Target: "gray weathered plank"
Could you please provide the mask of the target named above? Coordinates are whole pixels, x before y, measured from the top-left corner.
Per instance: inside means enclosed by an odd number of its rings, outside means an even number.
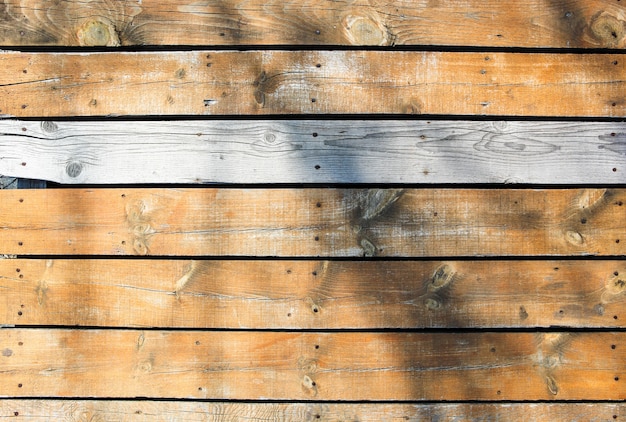
[[[326,183],[479,183],[599,184],[626,182],[626,123],[621,122],[451,121],[348,120],[252,121],[72,121],[68,122],[0,120],[0,173],[24,178],[41,179],[62,183]]]
[[[76,421],[146,421],[167,422],[180,421],[197,422],[238,421],[244,420],[289,422],[316,421],[438,421],[442,422],[483,421],[517,421],[538,422],[566,420],[572,422],[591,422],[619,420],[626,412],[626,405],[618,403],[594,403],[590,404],[572,403],[483,403],[384,404],[378,403],[322,403],[318,402],[300,403],[248,403],[181,401],[156,401],[138,400],[134,401],[58,400],[25,400],[14,399],[0,401],[0,418],[14,418],[19,416],[19,421],[44,421],[53,420]]]

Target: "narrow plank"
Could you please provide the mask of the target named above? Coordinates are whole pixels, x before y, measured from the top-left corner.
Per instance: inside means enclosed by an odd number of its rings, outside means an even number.
[[[174,331],[2,329],[0,333],[0,346],[3,351],[3,396],[16,398],[35,397],[121,397],[230,399],[325,400],[619,400],[626,398],[626,389],[620,377],[626,369],[626,333],[605,332],[595,333],[309,333],[226,331],[218,332]]]
[[[180,401],[176,402],[139,400],[134,401],[58,400],[25,400],[14,399],[0,401],[0,417],[8,418],[18,416],[25,421],[58,420],[117,421],[145,421],[147,417],[156,422],[190,421],[207,422],[229,420],[244,420],[289,422],[314,421],[369,421],[396,420],[413,421],[424,420],[466,422],[517,420],[537,422],[565,420],[573,422],[592,422],[621,420],[626,411],[626,405],[617,403],[595,403],[591,404],[571,403],[478,404],[470,403],[405,404],[297,403],[249,403]]]
[[[626,317],[622,312],[626,299],[626,264],[622,261],[455,261],[440,262],[302,261],[54,260],[0,259],[0,287],[4,299],[0,304],[0,320],[5,325],[28,326],[59,326],[266,329],[517,328],[561,326],[582,328],[595,327],[624,327]]]
[[[183,2],[170,0],[116,1],[97,0],[86,3],[75,0],[51,3],[39,1],[7,0],[0,12],[1,45],[92,46],[146,45],[256,45],[260,44],[321,45],[442,45],[528,47],[589,47],[624,48],[626,14],[619,2],[604,0],[587,0],[583,2],[535,0],[518,1],[510,4],[495,0],[470,0],[463,3],[401,0],[356,2],[311,0],[304,3],[297,1],[225,0],[218,2]]]
[[[626,250],[626,228],[624,224],[626,193],[624,189],[366,189],[226,189],[209,188],[185,189],[108,189],[0,190],[0,243],[4,254],[96,255],[281,256],[395,256],[438,256],[623,255]]]
[[[60,183],[208,183],[495,183],[584,184],[623,183],[626,169],[626,124],[622,122],[555,122],[515,121],[511,122],[364,120],[234,121],[230,120],[188,121],[95,121],[40,121],[0,120],[0,173],[28,179],[43,179]]]
[[[383,51],[181,51],[175,52],[125,53],[0,53],[0,114],[22,117],[137,115],[235,115],[367,113],[388,114],[555,116],[626,116],[626,103],[624,99],[626,55],[510,53],[411,52]]]

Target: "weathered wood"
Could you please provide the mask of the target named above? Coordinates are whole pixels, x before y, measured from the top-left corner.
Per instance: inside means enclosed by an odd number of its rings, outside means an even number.
[[[405,0],[355,2],[335,1],[331,3],[320,1],[252,1],[226,0],[218,2],[191,2],[146,0],[140,1],[114,1],[99,0],[86,3],[75,0],[59,2],[7,0],[0,11],[0,45],[105,46],[134,45],[250,45],[267,44],[318,45],[439,45],[530,47],[597,47],[624,48],[626,14],[619,2],[604,0],[587,0],[583,2],[532,0],[509,2],[494,0],[472,0],[461,3]]]
[[[320,329],[461,328],[545,327],[552,326],[587,327],[624,327],[626,316],[622,312],[626,299],[626,264],[622,261],[459,261],[439,262],[251,261],[37,260],[13,259],[0,261],[0,287],[4,300],[0,305],[0,321],[7,325],[146,327],[181,328]]]
[[[304,333],[228,331],[218,332],[175,331],[2,329],[0,333],[3,368],[3,397],[135,397],[162,398],[321,400],[621,400],[626,398],[626,388],[621,378],[626,370],[626,334],[610,332],[588,333]]]
[[[192,51],[186,52],[119,53],[0,53],[0,114],[22,117],[136,115],[240,115],[351,113],[465,115],[574,116],[626,116],[625,89],[626,55],[427,52],[368,51]]]
[[[623,183],[626,170],[626,124],[621,122],[552,122],[392,121],[331,120],[269,121],[141,121],[69,122],[0,120],[0,173],[25,178],[43,179],[63,183],[287,183],[493,183],[590,184]]]
[[[522,420],[532,422],[559,421],[582,422],[606,422],[620,420],[626,412],[626,405],[617,403],[569,404],[558,403],[488,404],[462,403],[408,404],[294,403],[254,403],[171,401],[145,401],[33,400],[0,400],[0,418],[20,417],[19,421],[61,420],[74,421],[144,421],[148,418],[152,421],[163,422],[172,421],[200,421],[205,422],[231,420],[243,420],[292,422],[315,421],[427,421],[456,422],[509,421]]]
[[[123,189],[0,190],[0,253],[24,255],[33,254],[175,255],[302,256],[438,256],[621,255],[626,252],[626,228],[624,224],[626,193],[624,189],[366,189],[142,189]]]

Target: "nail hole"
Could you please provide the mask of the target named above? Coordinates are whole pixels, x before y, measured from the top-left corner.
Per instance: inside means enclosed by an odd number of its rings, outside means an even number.
[[[611,349],[615,350],[616,349],[616,345],[614,344],[612,344],[611,347]]]
[[[316,386],[316,382],[313,381],[311,384],[314,388]]]
[[[615,276],[618,276],[619,274],[618,270],[617,272],[616,270],[614,273]]]
[[[20,203],[23,203],[24,201],[23,197],[22,199],[21,197],[19,200]]]
[[[620,239],[616,239],[615,243],[618,243],[616,244],[620,243]]]
[[[19,277],[21,279],[25,278],[24,277],[23,274],[20,274]]]
[[[15,417],[19,416],[19,412],[15,411],[14,414],[14,416],[17,416]]]
[[[18,242],[19,247],[20,246],[23,246],[23,242],[19,241],[21,242]]]
[[[293,315],[290,313],[288,313],[287,316],[290,317]]]
[[[319,63],[315,65],[317,68],[321,68],[321,64]]]
[[[124,194],[122,194],[121,197],[124,198],[127,196]]]
[[[314,169],[315,168],[317,170],[321,169],[321,166],[319,165],[315,165]]]
[[[619,377],[617,376],[615,377],[614,378],[614,379],[616,382],[619,381]]]
[[[319,34],[320,36],[321,32],[320,30],[316,30],[315,32],[318,36]]]
[[[319,311],[320,310],[316,307],[314,307],[313,310],[314,313],[318,313]]]
[[[18,346],[23,346],[23,342],[19,341],[21,342],[18,342]]]
[[[614,108],[616,105],[616,103],[614,102],[611,104]]]
[[[587,219],[586,218],[582,218],[580,222],[582,223],[580,224],[585,224],[587,223]]]
[[[313,271],[312,274],[313,276],[317,276],[317,271]]]
[[[196,345],[200,345],[201,344],[200,341],[196,341],[195,344]]]
[[[22,162],[21,165],[21,166],[25,166],[28,164],[26,162]]]
[[[618,318],[617,314],[616,316],[615,314],[613,317],[614,320],[617,320]]]
[[[20,273],[21,271],[20,267],[19,269],[18,267],[16,270],[17,273]]]
[[[21,383],[19,383],[18,386],[18,388],[22,388],[23,384]]]
[[[311,101],[313,103],[317,102],[316,101],[316,98],[312,98]]]
[[[321,208],[321,206],[322,206],[320,202],[317,202],[316,205],[317,208]]]
[[[287,274],[291,274],[292,272],[292,270],[291,269],[287,269],[286,272]]]
[[[612,171],[615,172],[618,170],[615,168],[613,168]]]
[[[319,349],[321,347],[319,345],[315,345],[315,349]]]
[[[496,348],[494,347],[493,347],[489,350],[493,353],[497,352],[496,351]]]
[[[318,135],[318,133],[317,132],[313,132],[312,135],[313,137],[317,137]]]
[[[317,241],[319,241],[319,236],[315,236],[314,240]]]
[[[618,62],[616,59],[614,62],[613,60],[613,65],[617,65],[618,63]]]

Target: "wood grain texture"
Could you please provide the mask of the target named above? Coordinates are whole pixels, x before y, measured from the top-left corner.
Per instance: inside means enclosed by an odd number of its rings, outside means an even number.
[[[300,261],[56,260],[0,259],[0,290],[4,293],[0,306],[0,320],[3,324],[21,326],[81,326],[246,329],[371,329],[454,328],[607,327],[624,327],[626,319],[623,310],[626,299],[626,264],[622,261],[434,261],[413,262],[357,261]]]
[[[148,122],[144,121],[36,121],[0,120],[0,173],[28,179],[43,179],[65,184],[84,183],[211,183],[465,183],[620,184],[626,180],[626,124],[619,122],[540,122],[526,121],[508,122],[365,120],[234,121],[230,120]]]
[[[100,255],[157,255],[320,256],[354,257],[361,256],[431,256],[622,255],[626,250],[626,228],[624,224],[626,193],[624,189],[366,189],[144,189],[71,189],[19,191],[0,190],[0,242],[3,254]]]
[[[0,114],[21,117],[138,115],[278,115],[307,114],[402,114],[626,117],[625,82],[626,54],[460,53],[456,52],[340,51],[193,51],[188,52],[112,53],[0,53]]]
[[[304,3],[298,1],[226,0],[215,2],[158,0],[118,1],[97,0],[87,3],[78,1],[48,2],[29,0],[7,0],[0,11],[0,39],[3,46],[43,45],[48,46],[188,45],[371,45],[375,46],[424,45],[496,46],[507,47],[587,47],[624,48],[626,13],[619,2],[604,0],[587,0],[583,2],[536,0],[529,0],[505,3],[498,0],[453,2],[397,0],[357,2],[339,1],[327,2],[315,0]]]
[[[14,399],[0,401],[0,417],[9,418],[18,416],[22,421],[62,420],[71,421],[108,421],[112,422],[149,420],[160,422],[189,421],[208,422],[244,420],[289,422],[338,421],[421,421],[432,420],[444,422],[524,421],[537,422],[566,420],[573,422],[607,422],[621,419],[626,412],[626,406],[618,403],[571,404],[553,403],[495,404],[462,404],[448,403],[426,404],[311,403],[248,403],[180,401],[176,402],[138,400],[134,401],[45,400],[25,400]]]
[[[232,331],[215,332],[179,331],[2,329],[0,333],[0,347],[3,351],[3,395],[13,397],[111,397],[314,400],[583,400],[623,400],[626,396],[626,388],[621,377],[626,369],[626,334],[613,332],[573,333],[319,333]]]

